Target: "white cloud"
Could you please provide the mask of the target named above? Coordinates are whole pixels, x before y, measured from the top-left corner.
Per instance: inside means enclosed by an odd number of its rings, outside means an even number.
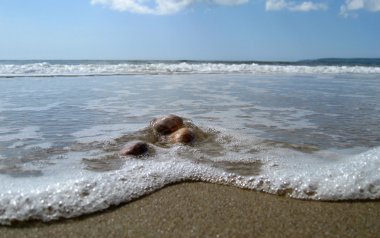
[[[246,3],[250,0],[215,0],[212,2],[218,3],[216,4],[229,5],[237,5]]]
[[[325,10],[328,8],[327,4],[323,3],[316,3],[309,1],[298,2],[285,0],[266,0],[266,10],[269,11],[289,10],[290,11],[300,11],[304,12],[321,10]]]
[[[283,0],[267,0],[266,3],[266,10],[270,11],[274,11],[281,10],[286,8],[288,3]]]
[[[127,11],[135,13],[146,14],[164,15],[177,13],[187,8],[196,3],[224,5],[237,5],[249,2],[251,0],[91,0],[91,4],[97,4],[106,6],[119,11]],[[284,10],[298,12],[307,12],[312,11],[327,10],[328,6],[325,0],[265,0],[265,7],[267,11],[277,11]],[[340,8],[340,14],[344,16],[355,16],[357,10],[365,10],[375,12],[380,12],[380,0],[341,0],[343,3]]]
[[[380,11],[380,0],[346,0],[344,5],[341,6],[340,13],[341,15],[348,16],[352,14],[352,12],[359,10],[366,10],[374,12],[376,12]]]
[[[314,3],[309,1],[307,2],[303,2],[290,8],[290,10],[297,11],[310,11],[323,10],[327,10],[327,5],[323,3]]]
[[[223,5],[236,5],[246,3],[250,0],[91,0],[91,4],[99,4],[107,6],[115,10],[122,11],[126,11],[143,14],[153,14],[160,15],[173,14],[178,12],[195,3],[211,3]]]

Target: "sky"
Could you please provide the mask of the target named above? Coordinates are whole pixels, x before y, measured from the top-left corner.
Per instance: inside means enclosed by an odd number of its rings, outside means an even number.
[[[347,58],[361,57],[380,58],[380,0],[203,0],[43,0],[0,0],[0,59],[114,59],[137,60],[296,60],[332,57]]]

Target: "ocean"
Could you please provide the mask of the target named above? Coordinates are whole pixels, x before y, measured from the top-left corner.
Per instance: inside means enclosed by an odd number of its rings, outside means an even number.
[[[8,225],[15,221],[41,220],[48,221],[79,216],[103,210],[111,206],[127,202],[153,192],[167,185],[184,181],[200,181],[228,185],[300,199],[330,201],[353,200],[371,200],[380,198],[380,59],[322,59],[293,62],[214,61],[0,61],[0,224]],[[142,157],[120,156],[118,152],[127,143],[134,140],[151,141],[149,126],[152,119],[173,113],[184,118],[187,123],[199,129],[201,135],[192,145],[150,143],[154,152]]]

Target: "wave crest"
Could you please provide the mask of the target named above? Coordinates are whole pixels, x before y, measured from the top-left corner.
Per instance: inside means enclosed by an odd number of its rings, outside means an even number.
[[[209,63],[205,62],[201,63],[177,62],[133,63],[122,63],[112,64],[96,63],[74,64],[56,64],[45,62],[38,63],[16,64],[0,64],[0,77],[36,77],[43,76],[47,77],[52,76],[82,76],[105,75],[122,75],[137,74],[141,75],[152,74],[226,74],[234,73],[253,74],[345,74],[380,74],[380,67],[356,66],[342,66],[320,65],[316,66],[300,65],[288,65],[245,63]]]

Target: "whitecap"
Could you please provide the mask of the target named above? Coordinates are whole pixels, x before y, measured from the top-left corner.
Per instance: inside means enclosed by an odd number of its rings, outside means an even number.
[[[356,66],[314,66],[292,65],[270,65],[250,63],[179,63],[130,63],[108,64],[52,64],[44,62],[42,63],[18,64],[0,64],[0,77],[11,77],[34,76],[38,77],[45,76],[80,76],[103,75],[121,75],[138,74],[142,75],[151,74],[226,74],[236,73],[257,74],[322,74],[330,75],[333,74],[380,74],[380,67]]]

